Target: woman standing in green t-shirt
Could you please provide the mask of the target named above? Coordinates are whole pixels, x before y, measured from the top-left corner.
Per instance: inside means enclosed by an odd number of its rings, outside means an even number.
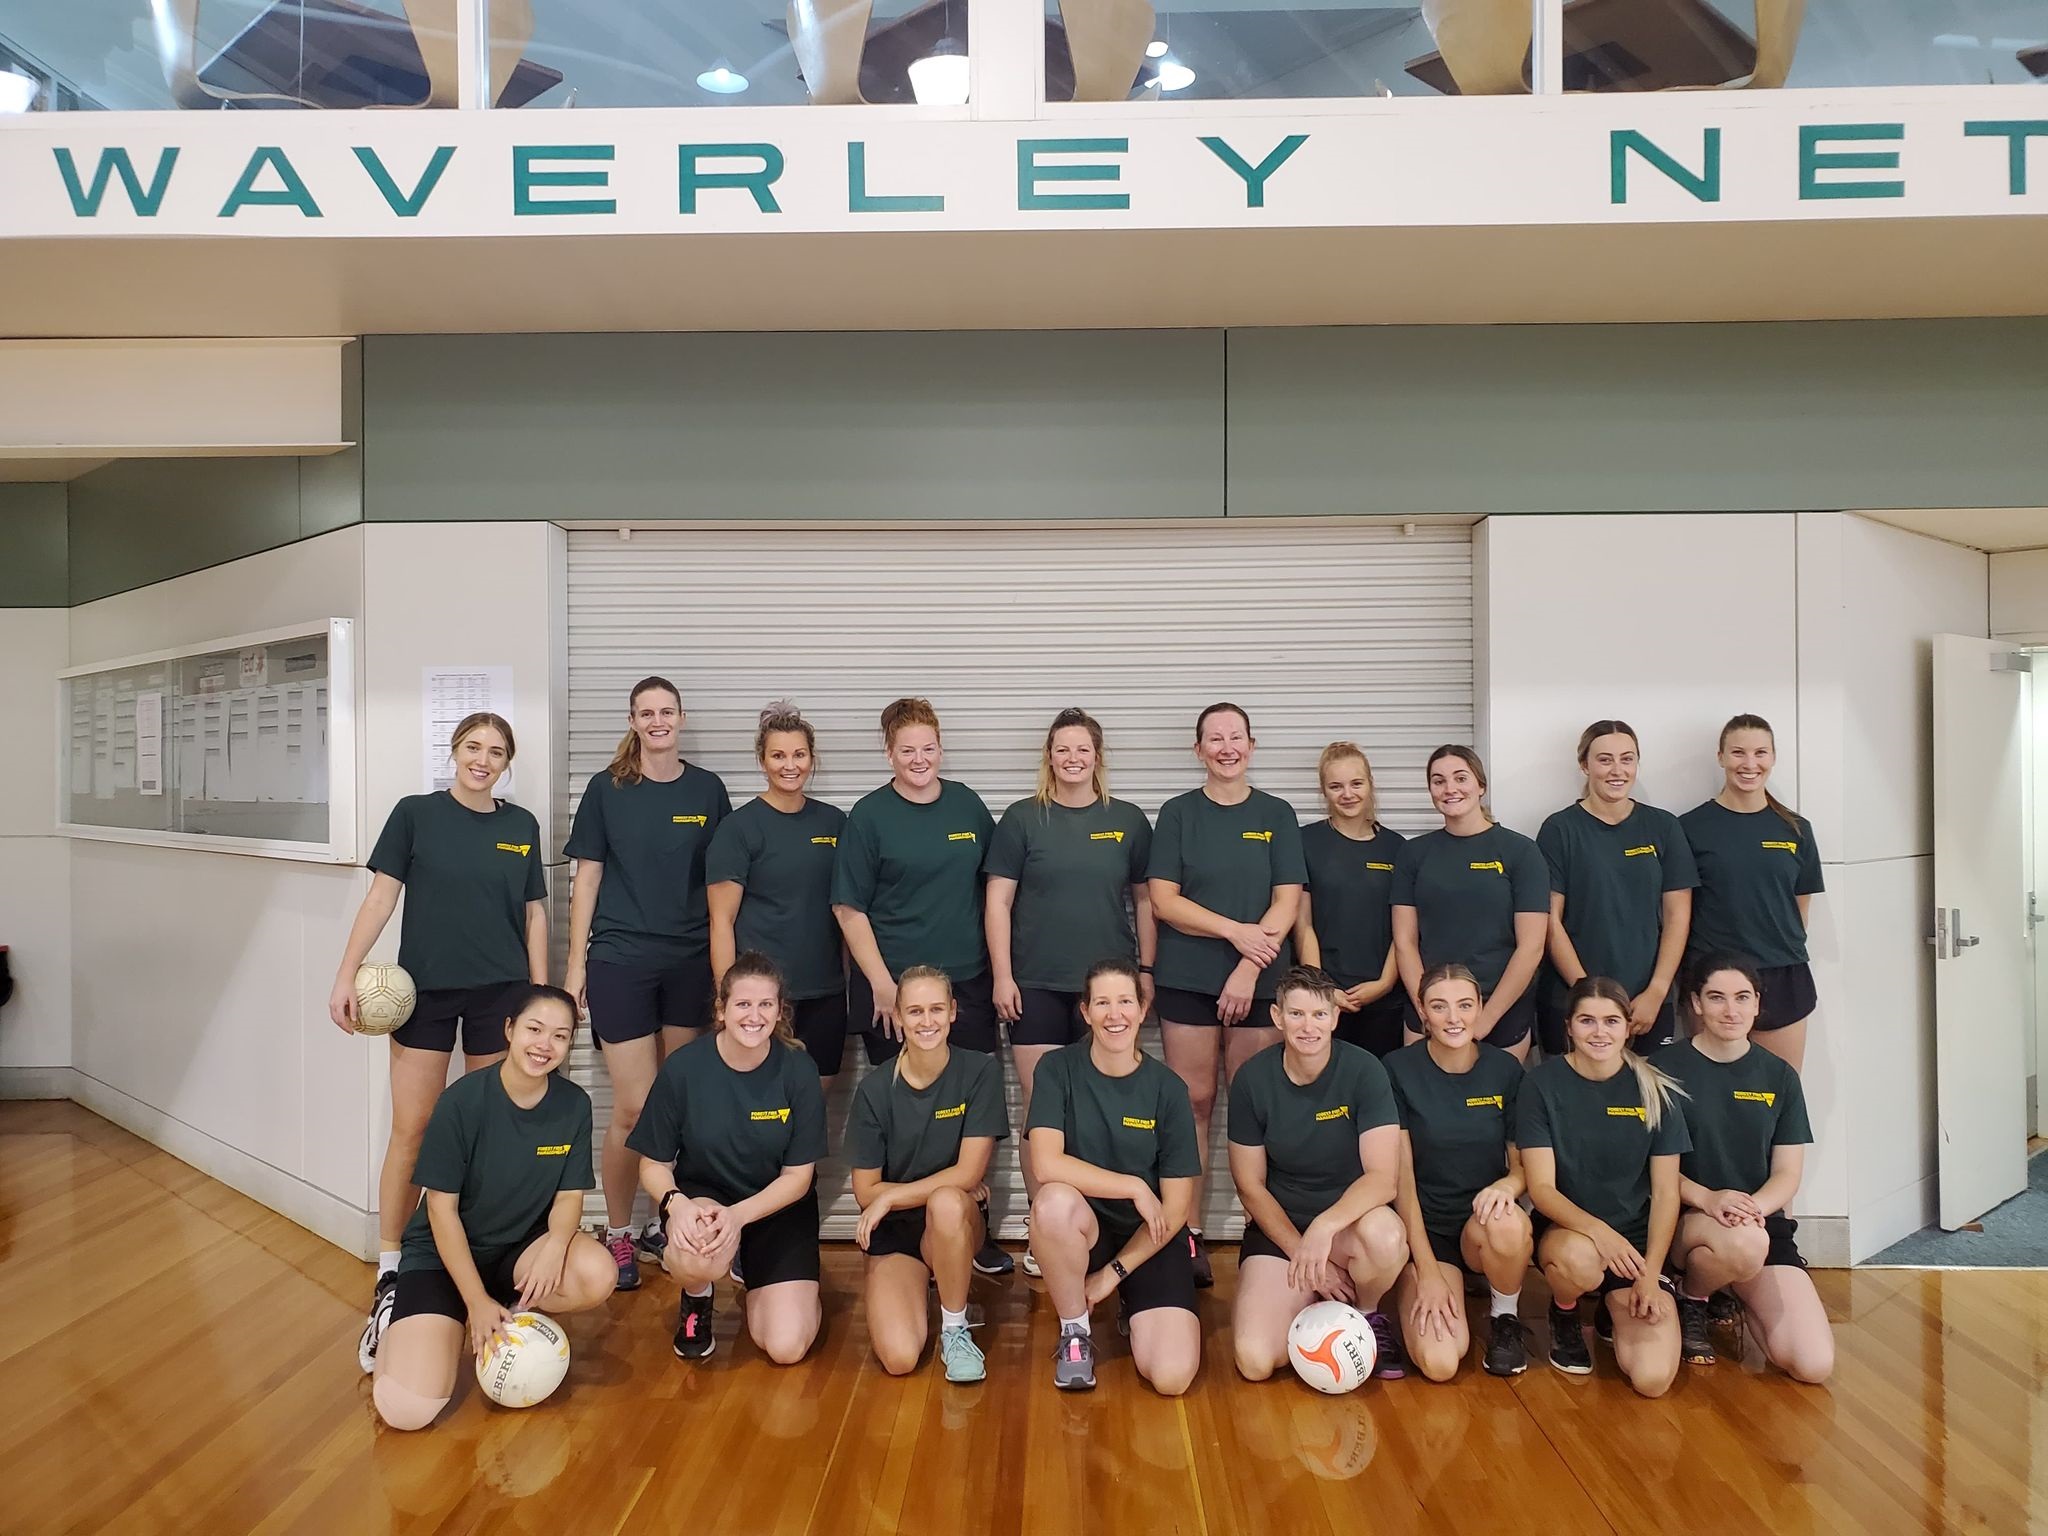
[[[1589,1293],[1597,1299],[1596,1330],[1613,1344],[1617,1364],[1639,1395],[1654,1398],[1669,1390],[1680,1365],[1680,1332],[1676,1309],[1664,1269],[1679,1215],[1680,1156],[1692,1147],[1677,1101],[1683,1092],[1668,1076],[1628,1048],[1630,993],[1610,978],[1585,977],[1566,996],[1571,1050],[1530,1070],[1518,1095],[1516,1139],[1537,1221],[1536,1260],[1550,1286],[1551,1366],[1566,1374],[1589,1375],[1592,1364],[1578,1320],[1578,1302]]]
[[[1293,933],[1300,963],[1325,969],[1340,985],[1338,1039],[1361,1046],[1382,1059],[1402,1045],[1405,1001],[1392,942],[1391,896],[1398,848],[1406,838],[1378,822],[1373,772],[1363,749],[1351,741],[1335,741],[1324,747],[1318,762],[1318,784],[1327,813],[1325,819],[1303,826],[1301,834],[1308,878]]]
[[[374,1366],[380,1333],[390,1314],[404,1228],[420,1197],[412,1176],[422,1137],[449,1074],[449,1058],[460,1035],[469,1072],[502,1058],[507,1000],[519,987],[547,980],[546,894],[538,825],[532,813],[492,794],[517,752],[511,726],[499,715],[475,712],[459,724],[450,741],[455,778],[447,791],[405,797],[394,807],[368,861],[373,880],[354,921],[330,997],[330,1018],[345,1031],[354,1032],[358,1021],[354,977],[405,893],[398,959],[418,990],[414,1013],[390,1037],[391,1126],[378,1184],[380,1251],[370,1314],[359,1342],[359,1365],[367,1374]]]
[[[1240,1067],[1269,1043],[1258,1005],[1272,1001],[1279,977],[1294,962],[1292,937],[1306,874],[1298,817],[1284,800],[1253,788],[1248,778],[1256,743],[1245,710],[1219,701],[1198,715],[1193,752],[1204,768],[1204,784],[1167,801],[1159,812],[1147,874],[1159,932],[1156,999],[1166,1062],[1188,1087],[1203,1170],[1194,1219],[1200,1221],[1219,1068],[1226,1086]],[[1197,1285],[1211,1284],[1210,1260],[1196,1226],[1189,1238]]]

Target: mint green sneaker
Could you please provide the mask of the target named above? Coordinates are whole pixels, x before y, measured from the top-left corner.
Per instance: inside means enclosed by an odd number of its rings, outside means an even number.
[[[973,1383],[985,1379],[985,1360],[982,1352],[972,1339],[968,1329],[960,1327],[942,1329],[937,1351],[944,1365],[946,1380],[951,1383]]]

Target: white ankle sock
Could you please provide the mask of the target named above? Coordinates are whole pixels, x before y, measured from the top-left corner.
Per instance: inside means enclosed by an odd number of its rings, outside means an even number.
[[[1089,1314],[1085,1313],[1077,1318],[1060,1318],[1060,1324],[1062,1333],[1073,1331],[1092,1336],[1091,1320]]]
[[[609,1242],[622,1237],[632,1238],[635,1234],[634,1229],[629,1222],[625,1225],[608,1225],[606,1231],[606,1241]]]
[[[967,1314],[964,1308],[956,1312],[947,1309],[941,1306],[940,1310],[942,1329],[967,1328]]]
[[[380,1250],[378,1262],[378,1274],[379,1278],[388,1273],[395,1273],[399,1266],[401,1259],[401,1250]]]
[[[1490,1317],[1518,1315],[1519,1292],[1504,1294],[1490,1287]]]
[[[685,1293],[693,1297],[702,1298],[711,1297],[714,1293],[714,1285],[707,1283],[699,1289],[688,1289]]]

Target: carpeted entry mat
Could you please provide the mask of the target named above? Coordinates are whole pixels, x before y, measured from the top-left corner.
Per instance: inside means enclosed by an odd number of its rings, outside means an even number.
[[[1947,1232],[1933,1226],[1908,1236],[1864,1262],[1870,1266],[2048,1268],[2048,1152],[2036,1152],[2029,1160],[2029,1187],[1982,1217],[1982,1231]]]

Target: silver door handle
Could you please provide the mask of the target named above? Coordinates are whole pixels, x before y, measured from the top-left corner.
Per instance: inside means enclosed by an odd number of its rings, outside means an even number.
[[[1936,960],[1950,958],[1950,952],[1948,946],[1948,909],[1937,907],[1935,914],[1935,932],[1924,940],[1936,949]]]
[[[1981,936],[1963,936],[1960,909],[1950,909],[1950,921],[1949,928],[1952,947],[1957,953],[1966,948],[1977,946],[1981,941]]]

